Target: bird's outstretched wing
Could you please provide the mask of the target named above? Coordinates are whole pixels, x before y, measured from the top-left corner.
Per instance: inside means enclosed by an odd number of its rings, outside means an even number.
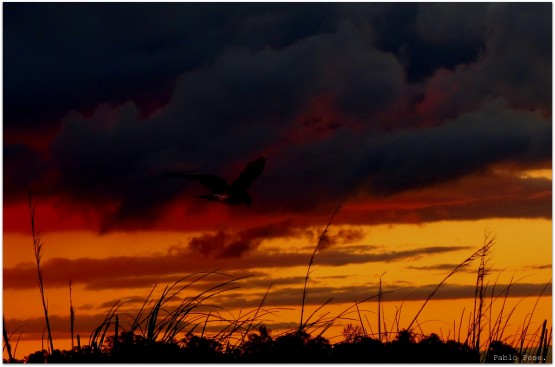
[[[266,161],[265,157],[261,157],[249,163],[248,163],[239,176],[239,177],[234,180],[229,187],[229,191],[235,193],[239,193],[246,192],[247,189],[252,183],[262,172],[264,168]]]
[[[221,177],[215,175],[202,173],[175,172],[166,172],[163,177],[178,177],[185,178],[199,182],[209,189],[212,193],[217,194],[223,194],[228,190],[228,185],[226,181]]]

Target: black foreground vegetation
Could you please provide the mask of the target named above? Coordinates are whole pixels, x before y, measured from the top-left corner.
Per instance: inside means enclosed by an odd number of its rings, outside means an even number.
[[[37,351],[21,359],[16,358],[18,328],[10,332],[4,318],[3,327],[4,350],[9,356],[2,361],[9,363],[253,363],[478,363],[551,363],[551,345],[552,331],[545,320],[536,330],[531,329],[535,308],[551,281],[541,291],[532,310],[527,310],[524,322],[515,335],[507,335],[506,330],[517,306],[511,309],[505,308],[513,281],[504,289],[496,291],[496,284],[488,285],[486,278],[489,273],[488,262],[495,237],[487,233],[481,247],[452,270],[433,290],[409,324],[402,328],[400,324],[400,308],[392,325],[386,325],[383,315],[383,294],[381,285],[376,293],[347,307],[337,315],[331,316],[324,310],[330,299],[309,314],[305,308],[312,265],[331,224],[341,205],[335,211],[323,232],[309,260],[303,291],[300,295],[300,320],[297,327],[275,334],[265,325],[266,316],[276,316],[280,309],[263,307],[271,285],[256,309],[233,316],[217,303],[218,296],[227,291],[238,288],[238,282],[246,278],[234,278],[217,271],[190,274],[165,287],[158,297],[154,297],[156,286],[149,293],[139,310],[132,314],[122,308],[124,301],[117,301],[108,312],[104,320],[91,334],[87,345],[81,346],[80,336],[74,337],[75,312],[71,299],[71,283],[69,279],[71,340],[73,347],[69,350],[55,349],[49,321],[48,310],[42,279],[41,252],[43,245],[40,235],[35,231],[34,208],[30,198],[31,222],[39,288],[45,317],[45,330],[48,350]],[[418,320],[420,313],[451,276],[475,263],[478,264],[473,308],[467,326],[462,325],[462,315],[460,322],[449,335],[457,335],[456,340],[440,338],[437,334],[424,335]],[[377,332],[373,331],[368,318],[362,316],[360,305],[370,300],[377,304]],[[322,335],[334,325],[344,325],[340,341],[332,342]],[[227,277],[227,281],[209,282],[204,291],[198,292],[199,283],[210,280],[214,276]],[[501,307],[496,316],[492,314],[494,305]]]
[[[129,362],[136,363],[225,363],[232,362],[243,363],[326,363],[331,362],[342,363],[357,362],[361,363],[412,362],[446,362],[479,363],[480,355],[466,345],[452,341],[442,342],[437,335],[433,334],[416,342],[412,334],[407,331],[401,332],[394,341],[384,343],[372,338],[359,336],[352,340],[342,342],[332,345],[326,338],[318,337],[314,338],[303,332],[288,333],[274,338],[266,328],[262,327],[257,332],[249,335],[247,340],[239,347],[228,349],[215,339],[192,335],[176,342],[152,342],[143,337],[126,332],[120,334],[116,344],[111,336],[103,349],[87,347],[65,351],[56,350],[51,354],[39,351],[25,358],[28,363],[60,362],[78,363],[82,362],[107,363]],[[504,353],[509,352],[516,354],[516,350],[506,345],[500,345]]]

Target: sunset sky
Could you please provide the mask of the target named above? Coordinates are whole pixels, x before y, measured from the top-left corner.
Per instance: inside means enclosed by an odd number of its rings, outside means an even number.
[[[298,324],[303,283],[311,253],[335,209],[344,200],[315,259],[307,303],[314,307],[333,297],[328,311],[336,313],[376,293],[382,275],[386,317],[390,323],[403,303],[402,322],[406,326],[434,287],[456,266],[482,245],[486,231],[496,236],[488,282],[499,291],[513,280],[511,303],[519,302],[512,326],[515,334],[552,275],[552,3],[521,3],[273,3],[119,3],[3,3],[3,310],[9,330],[23,332],[18,357],[40,349],[44,323],[34,261],[28,202],[29,190],[36,206],[36,227],[42,232],[44,280],[57,348],[69,348],[69,282],[71,278],[77,330],[84,344],[116,299],[127,299],[126,312],[134,313],[155,284],[161,287],[193,272],[217,270],[236,277],[249,276],[218,300],[232,314],[257,307],[271,283],[266,307],[287,307],[265,321],[271,330]],[[477,262],[450,279],[419,319],[425,332],[453,333],[453,322],[472,309]],[[262,156],[267,160],[263,173],[249,188],[252,206],[226,206],[197,199],[208,191],[198,182],[162,176],[167,171],[211,172],[232,181],[249,162]],[[536,307],[532,328],[551,318],[551,285]],[[216,275],[198,284],[197,292],[227,277]],[[376,302],[366,302],[362,310],[375,321]],[[341,321],[335,335],[348,322]]]

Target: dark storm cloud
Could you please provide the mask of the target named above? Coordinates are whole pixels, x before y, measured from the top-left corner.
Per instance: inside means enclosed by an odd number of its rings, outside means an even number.
[[[288,148],[279,155],[268,157],[268,163],[259,184],[253,186],[253,194],[261,210],[292,209],[308,210],[320,204],[339,199],[339,195],[364,190],[374,194],[386,193],[391,194],[457,179],[465,175],[484,171],[493,163],[516,162],[525,165],[548,160],[551,154],[551,124],[539,115],[531,112],[509,110],[502,100],[485,105],[476,112],[465,114],[438,127],[397,132],[377,136],[368,136],[344,129],[326,139]],[[153,223],[164,204],[170,201],[188,184],[160,178],[163,167],[159,162],[168,161],[167,167],[175,166],[182,156],[190,160],[189,167],[193,167],[193,162],[216,155],[211,152],[210,136],[206,136],[201,147],[193,134],[183,137],[183,142],[163,147],[163,138],[159,142],[153,131],[153,126],[147,126],[121,116],[131,116],[134,109],[129,106],[111,110],[120,125],[94,132],[104,120],[100,118],[90,122],[85,120],[69,120],[55,147],[55,153],[59,158],[65,191],[83,195],[86,201],[95,197],[124,200],[115,216],[107,218],[106,223],[137,217],[144,224]],[[247,133],[234,135],[230,144],[222,137],[215,139],[213,149],[217,145],[221,160],[215,159],[220,165],[229,157],[244,153],[239,146],[248,151],[250,146],[259,145],[251,134],[263,128],[254,127]],[[184,150],[197,146],[187,154]],[[176,140],[163,131],[169,140]],[[235,178],[236,171],[228,177]],[[169,130],[178,135],[179,131]],[[217,173],[221,168],[214,167]],[[186,145],[187,137],[191,143]]]
[[[496,101],[484,105],[479,111],[462,115],[436,128],[404,132],[393,135],[391,140],[385,139],[386,143],[375,142],[367,155],[371,178],[371,187],[380,191],[394,192],[431,185],[440,182],[452,180],[474,172],[484,171],[492,163],[515,162],[524,165],[549,160],[551,156],[552,144],[551,138],[552,124],[539,114],[507,109],[503,101]]]
[[[266,47],[282,47],[308,35],[335,30],[333,5],[319,6],[317,12],[313,11],[315,6],[299,4],[292,13],[289,6],[278,4],[138,4],[69,4],[32,4],[4,3],[4,32],[5,68],[10,71],[5,78],[5,123],[12,128],[31,127],[45,119],[59,119],[70,110],[95,107],[99,102],[122,101],[132,98],[147,103],[154,99],[161,103],[167,100],[176,76],[210,62],[226,47],[237,46],[258,49]]]
[[[4,200],[9,200],[20,199],[27,193],[21,188],[34,188],[32,184],[44,180],[47,172],[47,166],[42,157],[37,152],[25,145],[21,144],[3,144],[3,156],[4,162],[3,171],[4,177],[10,178],[4,181],[3,189],[4,191]],[[6,193],[18,193],[19,198],[12,195],[6,195]]]
[[[419,78],[442,66],[453,66],[469,60],[467,55],[477,55],[482,37],[467,37],[474,26],[453,16],[454,25],[442,21],[437,33],[444,34],[457,27],[466,38],[452,36],[450,43],[430,41],[427,29],[417,33],[419,23],[431,17],[435,24],[443,12],[449,13],[448,5],[438,9],[412,4],[246,4],[115,4],[29,4],[7,3],[4,7],[4,38],[6,75],[5,80],[5,123],[11,128],[35,126],[46,119],[57,120],[72,109],[90,109],[100,102],[136,100],[147,109],[150,102],[164,103],[169,97],[173,83],[178,75],[212,63],[226,48],[235,47],[256,51],[267,48],[279,50],[310,36],[336,32],[339,27],[350,24],[363,30],[365,38],[374,39],[380,47],[406,59],[409,76]],[[482,24],[477,15],[484,14],[486,7],[460,6],[452,13],[473,15],[471,24]],[[447,52],[439,52],[456,43],[457,47]],[[423,52],[434,54],[433,58],[423,57]]]
[[[325,210],[346,194],[365,192],[375,196],[394,194],[453,181],[470,174],[485,172],[495,163],[515,163],[523,167],[548,162],[551,156],[551,67],[551,4],[71,4],[4,4],[6,53],[5,127],[31,126],[20,121],[39,121],[45,116],[65,116],[51,150],[51,161],[43,162],[37,173],[48,167],[60,181],[48,187],[51,193],[94,204],[101,202],[116,208],[105,216],[102,231],[150,226],[189,184],[159,179],[161,173],[168,169],[201,170],[232,178],[247,161],[263,154],[269,159],[264,173],[252,190],[257,213]],[[22,177],[8,178],[8,194],[41,177]],[[158,110],[147,116],[143,111],[153,99]],[[239,242],[231,254],[247,250]],[[87,113],[66,113],[73,108]],[[15,162],[22,156],[7,155]]]
[[[464,65],[451,72],[437,73],[427,84],[428,91],[443,91],[445,95],[441,106],[432,113],[440,119],[456,116],[462,111],[474,108],[483,102],[484,98],[502,97],[514,108],[529,110],[541,110],[547,115],[551,112],[552,92],[551,78],[552,68],[552,59],[551,54],[552,36],[550,32],[552,25],[552,19],[544,14],[551,12],[552,4],[545,3],[533,6],[523,3],[516,3],[511,6],[491,3],[481,12],[474,12],[478,23],[468,21],[468,24],[478,24],[485,19],[484,48],[477,62]],[[449,22],[459,15],[451,12]]]
[[[380,15],[373,18],[373,23],[376,30],[376,41],[378,46],[395,54],[405,66],[407,78],[409,82],[423,81],[439,69],[453,70],[460,65],[475,62],[485,47],[486,16],[487,8],[484,4],[465,3],[464,5],[451,3],[410,3],[400,7],[396,4],[381,4]]]
[[[61,132],[53,144],[53,155],[58,164],[62,179],[60,188],[79,197],[109,199],[111,195],[124,198],[115,218],[132,215],[142,216],[141,205],[147,210],[151,202],[148,196],[139,203],[132,193],[142,192],[143,176],[179,165],[189,167],[202,161],[204,170],[219,170],[243,156],[245,161],[287,132],[287,123],[297,109],[309,101],[311,96],[338,90],[338,98],[359,99],[364,95],[378,93],[375,99],[370,98],[359,107],[366,111],[375,110],[393,102],[401,91],[401,70],[392,56],[375,49],[365,50],[366,45],[357,38],[355,30],[345,29],[336,34],[315,36],[298,42],[278,52],[270,49],[253,52],[245,50],[231,50],[223,55],[210,67],[184,74],[179,80],[170,104],[158,114],[145,121],[139,121],[139,111],[132,102],[119,107],[101,106],[90,119],[73,113],[64,120]],[[151,181],[157,190],[163,192],[162,182]],[[351,75],[354,70],[367,78],[362,80]],[[373,89],[375,84],[381,86],[380,90]],[[158,202],[163,203],[165,198],[159,197]],[[351,113],[359,113],[353,107]]]
[[[547,162],[551,157],[551,122],[537,113],[509,109],[503,101],[494,101],[484,105],[479,110],[464,114],[440,126],[399,131],[377,136],[370,134],[366,135],[344,129],[338,132],[331,138],[290,148],[269,164],[265,179],[274,185],[257,188],[263,198],[261,202],[270,202],[274,205],[313,207],[324,197],[328,200],[339,200],[342,196],[362,190],[377,196],[384,194],[393,194],[456,180],[470,174],[486,172],[491,164],[516,162],[524,167],[535,162]],[[272,202],[271,197],[276,195],[281,198],[280,202]]]

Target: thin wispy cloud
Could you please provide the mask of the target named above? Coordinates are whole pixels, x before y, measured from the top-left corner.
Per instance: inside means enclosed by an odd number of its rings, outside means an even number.
[[[177,256],[174,251],[166,255],[154,256],[111,257],[102,259],[84,258],[74,259],[56,258],[44,261],[45,284],[50,287],[66,287],[68,278],[75,284],[83,284],[87,287],[98,289],[99,285],[104,284],[107,289],[152,284],[152,282],[172,275],[187,274],[203,271],[209,271],[217,269],[236,270],[283,268],[307,265],[310,254],[306,253],[286,252],[269,254],[258,252],[241,258],[240,263],[234,258],[197,258],[185,248],[182,253]],[[324,250],[318,257],[318,265],[335,267],[344,265],[408,260],[436,254],[442,254],[469,250],[467,246],[431,246],[399,251],[383,251],[355,253],[338,250]],[[9,289],[36,288],[35,270],[33,263],[28,263],[4,269],[4,288]]]

